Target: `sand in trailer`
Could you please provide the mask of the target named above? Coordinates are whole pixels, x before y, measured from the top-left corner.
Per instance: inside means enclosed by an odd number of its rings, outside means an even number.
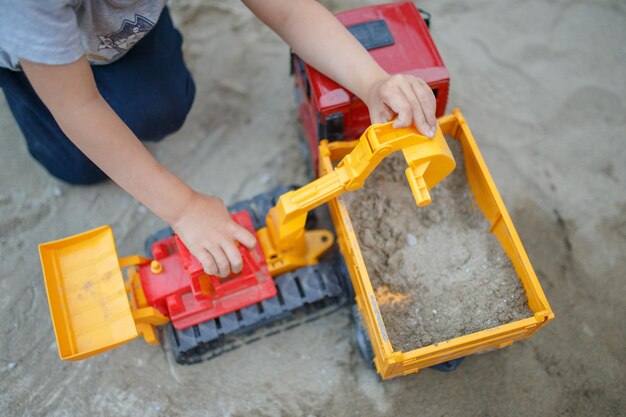
[[[452,174],[431,190],[432,203],[425,207],[416,207],[404,173],[407,166],[400,151],[385,159],[368,179],[362,189],[344,196],[390,340],[394,350],[408,351],[532,316],[523,288],[510,261],[495,236],[488,232],[489,224],[477,206],[466,179],[463,155],[460,143],[456,139],[446,138],[458,165]]]

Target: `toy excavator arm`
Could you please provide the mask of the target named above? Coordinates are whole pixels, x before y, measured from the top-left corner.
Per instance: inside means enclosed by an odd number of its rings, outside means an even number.
[[[281,273],[290,269],[285,263],[296,263],[295,267],[316,262],[317,257],[326,249],[332,245],[332,234],[322,234],[318,231],[307,232],[310,236],[305,236],[305,223],[308,212],[347,191],[353,191],[362,187],[366,179],[381,161],[394,151],[402,149],[408,166],[405,172],[415,200],[418,206],[427,205],[431,200],[428,190],[448,175],[455,167],[454,159],[440,130],[437,130],[435,137],[431,139],[420,135],[414,127],[396,129],[389,123],[370,126],[356,143],[346,142],[346,151],[351,148],[333,171],[298,189],[282,195],[275,206],[269,211],[266,221],[267,227],[258,232],[272,272],[274,264]],[[318,234],[320,242],[316,242],[314,233]]]

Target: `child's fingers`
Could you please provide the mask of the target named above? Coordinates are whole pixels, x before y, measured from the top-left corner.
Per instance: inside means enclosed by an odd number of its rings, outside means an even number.
[[[396,128],[406,127],[410,125],[412,119],[411,112],[411,107],[398,86],[394,83],[388,83],[387,85],[383,85],[379,91],[380,97],[384,105],[388,106],[397,116],[397,119],[393,122],[393,127]]]
[[[397,114],[397,118],[393,125],[394,128],[406,127],[410,125],[412,120],[412,109],[410,104],[407,100],[404,95],[399,88],[394,88],[393,93],[389,94],[384,98],[387,105]]]
[[[371,112],[370,113],[370,120],[372,124],[375,124],[387,122],[385,113],[377,109]]]
[[[228,243],[224,242],[221,247],[228,260],[230,264],[230,268],[233,273],[237,273],[241,272],[243,265],[241,254],[237,248],[233,243]]]
[[[239,242],[245,246],[249,249],[253,249],[257,243],[256,237],[251,233],[243,227],[237,227],[233,235],[234,239]]]
[[[434,130],[436,127],[436,99],[431,89],[423,80],[415,78],[411,78],[411,87],[419,101],[426,119],[426,121]]]
[[[203,267],[205,273],[210,275],[214,275],[218,274],[218,268],[212,256],[209,252],[202,248],[201,250],[194,254]]]
[[[230,265],[229,261],[227,257],[220,246],[210,246],[209,250],[214,260],[218,270],[217,275],[223,278],[227,277],[230,273]]]
[[[421,104],[417,96],[412,88],[410,83],[403,83],[400,87],[400,89],[410,104],[412,109],[413,123],[421,133],[426,136],[432,137],[434,134],[434,129],[427,121]]]
[[[395,116],[396,115],[395,113],[390,107],[383,103],[382,106],[383,122],[388,122],[392,120]]]
[[[388,106],[383,103],[380,104],[375,107],[377,108],[373,108],[370,114],[371,123],[374,124],[381,123],[385,123],[392,120],[395,114]]]

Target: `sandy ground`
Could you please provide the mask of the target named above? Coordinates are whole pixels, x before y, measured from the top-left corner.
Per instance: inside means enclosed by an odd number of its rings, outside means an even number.
[[[49,177],[31,158],[4,102],[0,103],[0,316],[0,414],[10,416],[244,416],[379,416],[621,415],[626,407],[625,292],[626,250],[626,83],[626,7],[619,1],[474,2],[423,1],[422,6],[433,13],[432,33],[452,76],[450,108],[461,107],[472,128],[556,314],[556,319],[533,337],[502,350],[468,358],[456,372],[445,374],[430,370],[382,383],[359,357],[347,310],[192,368],[173,365],[161,347],[149,347],[140,340],[88,361],[73,363],[58,360],[38,258],[36,244],[109,223],[113,227],[120,254],[140,251],[144,237],[162,224],[112,183],[90,188],[69,187]],[[237,2],[191,1],[172,2],[173,15],[186,36],[185,53],[198,85],[198,96],[185,128],[152,149],[165,165],[203,192],[218,194],[231,203],[278,184],[305,180],[304,164],[299,152],[287,47]],[[335,1],[327,3],[332,10],[351,8],[367,2]]]
[[[429,192],[433,202],[424,207],[417,207],[406,176],[406,161],[401,152],[397,152],[384,159],[369,177],[361,189],[343,196],[353,229],[356,235],[389,339],[394,350],[406,352],[533,316],[522,284],[514,268],[495,235],[486,232],[490,225],[473,198],[467,178],[463,150],[459,141],[448,136],[447,141],[457,168]]]

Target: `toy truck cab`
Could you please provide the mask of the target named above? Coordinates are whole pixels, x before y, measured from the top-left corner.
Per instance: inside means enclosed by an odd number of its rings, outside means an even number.
[[[444,114],[447,102],[449,86],[449,75],[430,35],[427,24],[413,3],[403,2],[360,8],[336,14],[336,16],[363,45],[377,62],[390,74],[411,74],[424,80],[432,89],[437,99],[436,116],[440,118]],[[296,97],[300,119],[304,128],[305,138],[303,146],[311,165],[312,172],[317,172],[319,143],[321,139],[336,140],[352,140],[358,138],[370,124],[369,114],[366,106],[360,99],[303,61],[296,55],[292,53],[291,64],[295,83]]]

